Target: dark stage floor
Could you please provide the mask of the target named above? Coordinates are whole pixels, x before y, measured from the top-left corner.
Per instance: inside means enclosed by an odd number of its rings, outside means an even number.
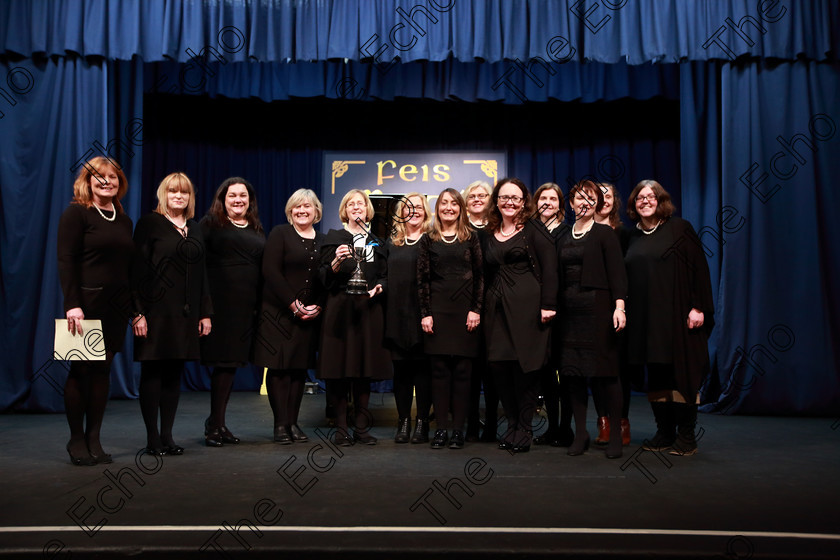
[[[176,440],[187,449],[183,457],[135,457],[146,440],[137,401],[110,401],[102,441],[116,461],[111,465],[72,467],[63,448],[69,435],[63,415],[1,415],[0,555],[9,557],[72,558],[115,557],[154,553],[162,557],[267,556],[369,558],[447,556],[467,558],[551,556],[573,558],[627,557],[650,558],[840,558],[839,501],[840,423],[832,419],[700,416],[700,453],[689,458],[640,451],[640,444],[654,432],[653,418],[643,397],[634,397],[631,413],[633,440],[622,459],[607,461],[602,451],[590,450],[582,457],[568,457],[564,448],[533,448],[529,454],[512,455],[490,444],[470,443],[462,450],[431,450],[427,445],[398,445],[393,442],[395,416],[392,394],[372,395],[371,403],[379,445],[333,448],[318,437],[327,437],[323,395],[305,396],[301,423],[312,442],[281,447],[271,441],[271,416],[266,397],[236,392],[230,402],[228,425],[244,442],[218,449],[203,446],[203,422],[210,404],[208,394],[184,392],[175,429]],[[595,436],[594,411],[590,410],[590,432]]]

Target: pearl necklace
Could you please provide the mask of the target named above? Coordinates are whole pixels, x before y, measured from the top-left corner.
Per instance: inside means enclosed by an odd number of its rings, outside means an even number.
[[[500,226],[499,232],[502,236],[506,237],[510,237],[518,231],[517,226],[515,225],[513,230],[509,233],[505,233],[503,230],[503,226]]]
[[[243,225],[239,224],[235,222],[228,216],[228,220],[236,227],[242,229],[244,229],[248,227],[249,225],[247,222]]]
[[[482,229],[486,226],[486,222],[482,224],[477,224],[474,222],[473,222],[471,218],[467,218],[469,219],[469,223],[475,228],[478,229]]]
[[[594,220],[591,221],[589,225],[586,229],[585,231],[578,233],[575,232],[575,227],[573,224],[571,233],[573,238],[573,239],[578,240],[582,238],[591,230],[594,225]]]
[[[419,242],[422,237],[425,234],[422,231],[420,235],[416,240],[412,241],[410,240],[406,234],[404,241],[407,246],[412,246]]]
[[[315,238],[316,236],[317,235],[313,235],[311,238],[306,235],[300,230],[298,228],[295,224],[291,224],[296,232],[301,238],[310,240]],[[313,228],[313,234],[315,233]]]
[[[455,236],[454,237],[451,241],[447,240],[443,233],[441,231],[441,240],[448,244],[452,244],[456,242],[458,240],[457,231],[455,234],[451,234]]]
[[[645,235],[649,235],[653,234],[662,223],[662,222],[661,218],[654,227],[649,230],[644,229],[641,222],[638,222],[636,225],[637,229],[641,230]]]
[[[113,216],[109,218],[103,213],[96,203],[93,203],[93,205],[102,218],[109,222],[113,222],[116,217],[116,210],[112,201],[111,204],[111,212],[113,212]]]

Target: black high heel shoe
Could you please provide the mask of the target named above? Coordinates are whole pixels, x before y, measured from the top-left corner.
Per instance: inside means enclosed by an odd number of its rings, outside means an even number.
[[[90,455],[95,465],[96,464],[109,464],[113,463],[112,455],[103,452],[101,455],[97,454],[91,452]]]
[[[218,429],[221,435],[222,442],[226,444],[236,444],[240,443],[240,439],[231,433],[229,429],[225,425]]]
[[[92,458],[88,452],[88,456],[74,456],[70,448],[70,443],[68,442],[66,449],[69,455],[71,460],[71,464],[75,466],[92,466],[96,464],[96,461]]]
[[[209,447],[223,447],[222,435],[219,429],[217,428],[209,431],[205,438],[205,445]]]
[[[577,440],[570,446],[567,452],[567,455],[572,456],[579,456],[589,449],[590,443],[590,437],[588,433],[582,446],[577,445]]]

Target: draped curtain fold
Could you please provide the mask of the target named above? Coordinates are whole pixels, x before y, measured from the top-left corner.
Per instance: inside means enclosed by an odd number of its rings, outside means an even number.
[[[235,61],[292,62],[334,59],[360,60],[374,56],[387,63],[398,57],[401,62],[420,60],[443,61],[451,57],[462,62],[511,60],[570,56],[569,60],[617,63],[678,62],[684,60],[731,60],[740,56],[763,58],[825,60],[830,53],[838,53],[837,4],[834,0],[799,2],[692,0],[605,0],[598,2],[527,0],[268,0],[242,2],[191,0],[8,0],[0,4],[0,44],[5,52],[66,56],[67,52],[127,61],[136,55],[148,62],[170,59],[185,62],[206,47],[229,53]]]
[[[703,392],[706,412],[761,414],[835,414],[840,396],[840,323],[840,306],[835,287],[840,285],[840,251],[830,213],[840,201],[834,179],[840,171],[840,137],[835,133],[840,120],[840,66],[803,61],[702,67],[696,63],[684,68],[683,153],[684,213],[700,231],[717,286],[716,310],[722,324],[715,329],[716,370]],[[697,134],[696,146],[688,142],[687,134]]]

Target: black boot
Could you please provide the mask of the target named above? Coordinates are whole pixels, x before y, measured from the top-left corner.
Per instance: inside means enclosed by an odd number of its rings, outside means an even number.
[[[677,437],[669,453],[672,455],[693,455],[697,453],[697,444],[695,435],[695,431],[697,416],[697,405],[685,403],[673,403],[677,428]]]
[[[425,443],[429,442],[429,419],[419,418],[416,419],[416,424],[415,429],[410,441],[413,444]]]
[[[671,448],[676,440],[676,436],[674,412],[675,403],[671,402],[650,402],[657,426],[657,431],[653,438],[644,441],[643,445],[643,449],[650,451],[663,451]]]
[[[399,419],[398,430],[395,437],[395,443],[408,443],[410,439],[410,418],[406,418]]]

